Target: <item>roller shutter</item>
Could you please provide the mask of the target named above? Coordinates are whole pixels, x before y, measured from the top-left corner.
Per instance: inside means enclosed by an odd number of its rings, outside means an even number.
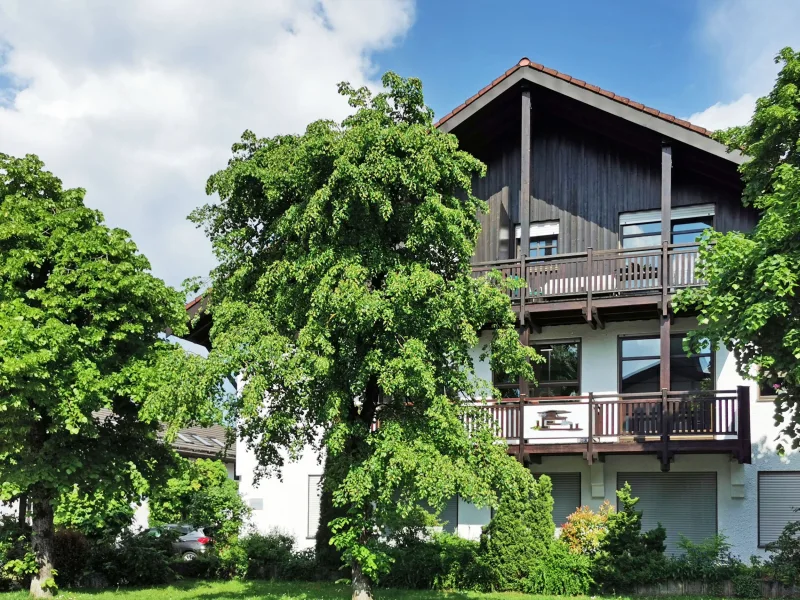
[[[681,534],[696,544],[708,539],[717,534],[717,481],[715,472],[685,473],[618,473],[617,483],[618,490],[628,481],[632,489],[633,496],[640,498],[635,508],[642,512],[642,531],[647,531],[656,527],[660,521],[667,533],[666,545],[668,554],[680,553],[679,543]]]
[[[446,522],[443,529],[448,532],[453,533],[457,532],[458,522],[458,496],[455,496],[448,501],[439,515],[438,518],[441,522]]]
[[[307,537],[310,539],[315,538],[318,530],[320,517],[320,510],[321,488],[320,486],[322,475],[309,475],[308,482],[308,499],[307,522]]]
[[[800,512],[795,512],[795,508],[800,508],[800,472],[758,472],[758,543],[760,547],[776,540],[787,523],[800,520]]]
[[[566,521],[568,516],[574,512],[581,504],[581,478],[580,473],[548,473],[553,485],[553,489],[552,493],[554,502],[553,513],[553,519],[556,527],[561,527]]]

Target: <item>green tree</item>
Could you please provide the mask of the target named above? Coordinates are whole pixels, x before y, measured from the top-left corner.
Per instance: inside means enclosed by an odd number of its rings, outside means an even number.
[[[154,524],[177,524],[186,523],[196,526],[210,526],[223,538],[230,538],[238,534],[243,524],[250,514],[250,510],[239,494],[237,482],[229,478],[225,465],[220,460],[206,459],[189,460],[181,459],[175,473],[167,481],[165,485],[152,488],[149,498],[150,521]]]
[[[470,349],[479,345],[479,330],[492,328],[491,361],[494,370],[534,378],[529,362],[536,354],[520,344],[508,298],[496,282],[471,277],[470,261],[479,231],[478,213],[486,204],[472,194],[472,180],[486,172],[481,162],[459,149],[456,138],[433,127],[432,112],[423,103],[421,82],[387,73],[382,79],[387,92],[375,94],[343,84],[339,88],[356,112],[342,122],[316,121],[302,134],[262,139],[247,131],[235,146],[227,168],[210,177],[206,190],[220,199],[194,212],[190,219],[205,228],[220,262],[211,277],[212,348],[206,365],[217,379],[231,372],[242,375],[241,395],[232,398],[241,420],[240,434],[249,441],[260,464],[258,476],[274,473],[309,444],[329,459],[325,479],[336,505],[347,512],[332,522],[332,540],[352,569],[353,598],[371,598],[371,581],[388,567],[387,556],[380,550],[376,533],[386,527],[394,531],[421,517],[421,504],[440,509],[455,493],[478,504],[492,503],[511,470],[522,469],[495,440],[493,425],[472,406],[473,399],[491,394],[490,386],[475,377]]]
[[[742,201],[760,211],[760,219],[752,233],[710,233],[701,244],[698,277],[707,281],[707,286],[684,291],[678,297],[678,309],[699,307],[698,328],[687,338],[687,348],[696,351],[708,337],[715,346],[723,345],[733,352],[739,373],[745,377],[756,377],[760,383],[778,387],[775,417],[796,448],[800,443],[800,411],[796,411],[800,397],[800,304],[798,297],[800,270],[800,54],[786,47],[775,59],[782,66],[772,91],[757,101],[753,117],[748,125],[719,132],[716,138],[749,157],[739,168],[745,185]],[[786,414],[793,416],[787,423]]]
[[[161,339],[164,329],[183,330],[184,313],[181,295],[150,274],[150,266],[124,231],[105,227],[101,214],[84,206],[82,189],[64,189],[60,180],[43,169],[43,163],[34,155],[18,158],[0,154],[0,414],[0,499],[25,496],[31,508],[33,529],[32,544],[39,568],[30,585],[33,596],[51,596],[54,584],[52,564],[54,508],[62,494],[104,493],[111,497],[116,490],[127,489],[133,496],[144,491],[142,483],[156,475],[159,465],[168,463],[172,451],[157,441],[157,423],[139,419],[139,410],[154,387],[174,372],[159,373],[157,366],[163,356],[183,351]],[[113,410],[113,418],[101,419],[94,416],[102,407]]]

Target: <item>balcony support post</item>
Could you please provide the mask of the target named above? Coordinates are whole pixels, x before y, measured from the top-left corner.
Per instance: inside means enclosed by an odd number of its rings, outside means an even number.
[[[594,393],[589,391],[588,400],[588,434],[586,456],[587,464],[591,466],[593,464],[594,456],[594,424],[595,416]]]
[[[662,242],[671,243],[671,185],[672,163],[672,148],[668,143],[664,142],[661,149],[661,234]]]
[[[519,204],[520,234],[520,254],[528,254],[530,250],[530,200],[531,188],[530,184],[531,170],[531,90],[527,82],[522,82],[521,105],[521,160],[520,167],[521,171]]]
[[[743,464],[751,464],[752,460],[752,449],[750,419],[750,388],[747,386],[737,386],[737,395],[738,425],[737,430],[740,446],[738,461]]]
[[[669,441],[670,437],[670,432],[672,425],[668,407],[668,390],[662,387],[661,394],[661,401],[660,422],[662,449],[661,453],[661,470],[665,472],[669,471],[670,461]]]

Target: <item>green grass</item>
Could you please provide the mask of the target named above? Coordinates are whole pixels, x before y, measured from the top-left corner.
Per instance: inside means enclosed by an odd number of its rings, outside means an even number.
[[[344,600],[350,598],[349,586],[323,583],[249,581],[245,582],[230,581],[223,582],[185,581],[174,585],[142,589],[96,590],[75,591],[63,590],[57,595],[59,600],[279,600]],[[500,593],[486,594],[466,592],[440,592],[378,589],[375,597],[379,600],[565,600],[564,597],[536,596],[512,593]],[[28,596],[25,592],[0,593],[0,600],[27,600]],[[684,597],[679,600],[701,600],[693,597]],[[604,600],[594,596],[591,600]],[[623,600],[618,596],[613,600]],[[671,600],[666,597],[659,600]]]

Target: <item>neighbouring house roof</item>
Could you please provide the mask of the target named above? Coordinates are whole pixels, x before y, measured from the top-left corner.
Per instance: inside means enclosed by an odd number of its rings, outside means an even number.
[[[227,431],[225,427],[218,425],[208,427],[189,427],[180,429],[172,442],[173,448],[182,456],[189,458],[217,458],[227,463],[234,463],[236,458],[236,451],[235,444],[227,446]],[[108,409],[102,409],[93,413],[98,420],[105,420],[113,415],[112,411]]]

